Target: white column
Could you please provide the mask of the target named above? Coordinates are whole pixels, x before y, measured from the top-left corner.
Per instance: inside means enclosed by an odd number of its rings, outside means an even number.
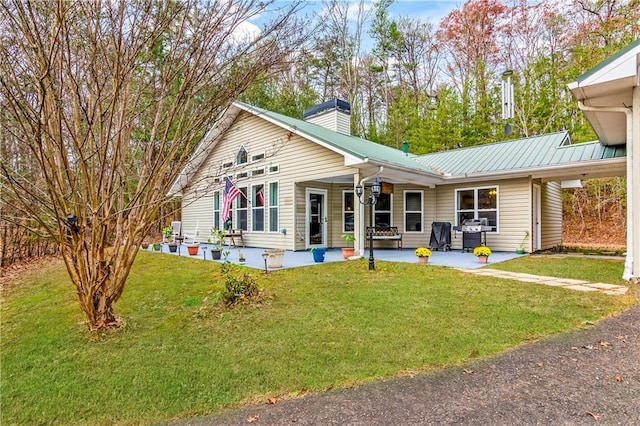
[[[632,133],[631,149],[627,151],[627,156],[631,150],[631,164],[632,170],[631,182],[627,182],[628,201],[627,199],[628,206],[632,204],[632,211],[630,212],[628,207],[628,214],[632,212],[632,221],[628,222],[631,229],[631,243],[628,241],[626,246],[630,246],[633,256],[633,276],[636,280],[640,279],[640,86],[636,86],[633,90]]]

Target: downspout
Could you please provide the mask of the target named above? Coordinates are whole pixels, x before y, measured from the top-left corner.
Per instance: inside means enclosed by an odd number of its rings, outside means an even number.
[[[634,154],[633,150],[634,146],[633,141],[633,109],[639,109],[636,103],[639,91],[637,86],[634,89],[634,108],[594,106],[587,106],[582,101],[578,101],[579,108],[584,111],[601,112],[609,112],[622,113],[626,114],[626,152],[627,162],[626,169],[627,191],[627,253],[625,261],[624,270],[622,278],[627,281],[634,279],[638,279],[640,275],[637,270],[640,266],[640,261],[633,261],[640,253],[640,241],[634,241],[634,219],[633,215],[640,215],[640,210],[634,209],[634,199],[633,195],[634,189],[634,178],[633,162]],[[636,133],[640,133],[640,128]],[[636,267],[634,272],[634,262]],[[633,247],[637,244],[639,247]]]
[[[359,219],[358,239],[357,237],[358,245],[358,254],[361,258],[364,256],[365,236],[365,205],[359,202]],[[384,168],[383,166],[378,166],[379,168],[377,172],[360,180],[359,184],[364,187],[364,183],[373,179],[381,174]],[[374,208],[371,205],[370,208]],[[354,193],[355,196],[355,190]]]

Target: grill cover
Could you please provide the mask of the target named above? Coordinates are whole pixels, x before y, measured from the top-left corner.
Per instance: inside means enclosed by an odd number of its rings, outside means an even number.
[[[451,249],[451,222],[433,222],[432,227],[430,239],[430,246],[431,250],[440,250],[447,251]]]

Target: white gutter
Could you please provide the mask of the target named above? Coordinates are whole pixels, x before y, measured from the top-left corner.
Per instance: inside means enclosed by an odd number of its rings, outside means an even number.
[[[358,239],[357,237],[358,245],[358,253],[361,258],[364,254],[365,238],[365,205],[359,202],[359,219]],[[377,172],[360,180],[359,184],[364,188],[364,183],[373,179],[381,174],[384,169],[383,166],[377,166],[379,167]],[[368,158],[365,158],[365,162],[368,162]],[[374,208],[371,205],[370,208]],[[374,226],[371,223],[370,226]],[[354,194],[355,196],[355,189]]]
[[[640,92],[636,86],[634,89],[634,101],[633,110],[622,107],[596,106],[590,106],[586,105],[579,99],[578,104],[579,108],[584,111],[597,112],[607,112],[624,113],[626,116],[626,148],[627,168],[626,172],[627,186],[627,252],[623,274],[622,278],[627,281],[636,280],[640,277],[640,273],[638,270],[640,266],[640,241],[634,241],[639,238],[634,238],[634,215],[640,215],[640,208],[635,208],[634,202],[634,198],[638,198],[635,203],[640,202],[640,197],[633,197],[634,187],[634,183],[640,184],[640,178],[634,182],[634,176],[640,169],[640,168],[634,173],[633,158],[640,158],[640,154],[634,151],[635,144],[637,151],[640,144],[640,140],[634,144],[633,117],[633,111],[640,109],[640,102],[638,99]],[[635,224],[640,224],[640,219],[637,219]],[[640,129],[637,130],[636,135],[640,135]]]

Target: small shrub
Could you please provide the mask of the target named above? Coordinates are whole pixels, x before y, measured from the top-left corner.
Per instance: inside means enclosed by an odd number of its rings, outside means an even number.
[[[226,306],[230,307],[242,303],[252,303],[259,302],[262,297],[262,293],[254,277],[249,272],[236,273],[229,262],[225,262],[222,268],[222,272],[224,276],[225,287],[222,293],[222,299]]]

